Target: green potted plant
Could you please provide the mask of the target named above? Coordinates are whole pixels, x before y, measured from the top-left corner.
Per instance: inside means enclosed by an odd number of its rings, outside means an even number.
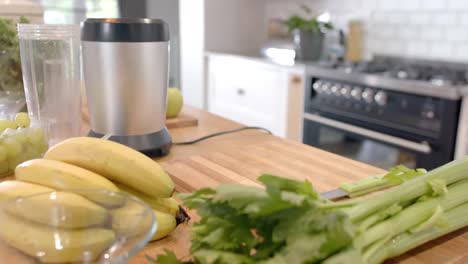
[[[317,60],[320,58],[323,46],[324,34],[325,30],[334,28],[332,24],[328,22],[325,23],[318,20],[318,16],[313,14],[311,9],[305,5],[301,5],[301,9],[306,13],[307,17],[303,17],[298,15],[294,15],[290,17],[284,22],[288,28],[289,32],[292,33],[294,43],[296,51],[296,59],[302,60],[313,61]]]

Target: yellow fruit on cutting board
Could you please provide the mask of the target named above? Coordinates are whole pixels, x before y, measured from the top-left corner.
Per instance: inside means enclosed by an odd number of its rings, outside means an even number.
[[[0,182],[0,202],[3,202],[7,200],[10,200],[21,197],[24,197],[36,194],[52,192],[55,190],[44,186],[13,180],[9,180],[7,181]]]
[[[100,228],[78,229],[57,229],[44,225],[32,222],[0,212],[0,237],[2,241],[30,256],[38,258],[41,262],[50,263],[58,263],[81,262],[89,263],[97,259],[101,253],[111,245],[115,239],[115,233],[111,230]]]
[[[129,187],[122,184],[116,183],[116,185],[120,190],[136,197],[140,199],[151,206],[152,208],[162,212],[165,212],[175,216],[176,214],[179,210],[179,203],[173,198],[172,197],[168,198],[155,198],[142,194],[135,190]]]
[[[56,145],[47,151],[44,158],[61,161],[87,169],[99,174],[115,182],[119,182],[151,197],[158,198],[166,198],[171,196],[174,190],[174,183],[167,173],[153,160],[141,153],[124,145],[107,140],[88,137],[77,137],[68,139]]]
[[[100,175],[77,166],[54,160],[40,159],[36,159],[24,162],[17,166],[15,170],[15,175],[18,180],[46,186],[58,190],[68,190],[75,189],[76,192],[93,201],[110,207],[121,206],[124,201],[123,197],[118,195],[112,195],[106,191],[99,192],[94,190],[108,190],[114,192],[120,191],[112,182]]]
[[[152,238],[151,237],[151,241],[153,241],[161,239],[167,236],[173,231],[174,231],[177,226],[177,222],[176,218],[172,215],[167,213],[154,210],[154,213],[156,217],[157,224],[157,228],[156,232]]]
[[[183,98],[181,93],[179,89],[175,88],[169,88],[168,90],[167,97],[168,95],[167,105],[166,116],[167,118],[171,118],[175,117],[181,112],[183,105]]]
[[[109,216],[105,209],[79,195],[73,193],[57,191],[55,192],[34,195],[29,197],[19,198],[12,202],[7,202],[4,206],[4,210],[11,214],[28,220],[47,225],[65,228],[79,228],[100,225],[106,222]]]

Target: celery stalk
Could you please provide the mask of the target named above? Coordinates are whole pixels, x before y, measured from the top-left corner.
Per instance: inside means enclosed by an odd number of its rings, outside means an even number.
[[[389,235],[393,237],[423,222],[427,219],[431,217],[439,203],[437,199],[431,199],[424,202],[420,202],[413,205],[409,207],[393,217],[379,223],[365,231],[361,236],[357,238],[362,248],[364,248],[368,246],[372,243]]]
[[[450,184],[468,178],[468,157],[465,157],[459,160],[453,161],[429,172],[424,175],[405,182],[397,188],[388,191],[379,195],[366,200],[354,207],[350,208],[347,212],[353,222],[358,221],[382,208],[384,208],[399,203],[415,199],[426,194],[430,194],[432,189],[431,188],[427,181],[435,179],[442,179],[448,184]]]
[[[370,227],[379,222],[398,213],[402,210],[403,210],[403,206],[398,205],[394,205],[379,211],[378,212],[371,215],[358,224],[357,223],[358,228],[358,232],[362,233]]]
[[[362,236],[358,237],[359,245],[363,248],[378,240],[383,238],[389,235],[393,237],[414,227],[419,225],[429,219],[436,212],[439,206],[445,212],[461,204],[468,202],[468,196],[465,191],[468,190],[468,179],[454,184],[448,187],[448,193],[445,195],[433,197],[421,202],[418,202],[406,208],[394,216],[375,225],[370,228],[363,233]]]
[[[436,226],[417,233],[412,233],[406,232],[394,238],[382,246],[376,252],[376,253],[366,260],[366,263],[371,264],[381,263],[386,259],[400,255],[429,241],[454,231],[468,225],[468,218],[466,217],[468,214],[468,203],[465,203],[452,209],[445,213],[447,218],[448,226],[449,227],[443,228]]]

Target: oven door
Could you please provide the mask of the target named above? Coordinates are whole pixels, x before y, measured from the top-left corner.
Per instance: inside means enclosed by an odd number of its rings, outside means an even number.
[[[432,152],[431,146],[426,142],[415,142],[401,138],[367,129],[324,117],[317,114],[304,113],[304,129],[303,140],[305,144],[311,145],[327,151],[385,169],[401,164],[411,168],[423,165],[420,161],[422,157],[429,156]]]

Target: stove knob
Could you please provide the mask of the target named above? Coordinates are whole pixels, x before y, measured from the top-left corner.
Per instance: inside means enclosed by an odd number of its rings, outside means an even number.
[[[331,93],[332,93],[337,96],[340,96],[340,88],[341,88],[339,84],[335,84],[331,86]]]
[[[367,88],[363,91],[365,92],[362,92],[362,96],[363,100],[367,102],[368,103],[372,103],[374,99],[374,91],[372,90],[373,89]]]
[[[359,100],[361,99],[362,91],[363,90],[359,87],[354,87],[351,91],[351,95],[354,99]]]
[[[423,111],[423,116],[427,118],[428,119],[433,119],[435,116],[435,114],[433,110],[428,110],[424,112]]]
[[[342,96],[347,98],[348,97],[350,96],[351,88],[351,87],[347,85],[343,85],[340,91],[340,92]]]
[[[319,81],[314,82],[313,86],[312,86],[315,92],[320,93],[321,93],[322,90],[321,89],[322,81],[318,80]]]
[[[379,105],[382,106],[386,105],[388,100],[388,97],[386,93],[382,91],[380,91],[376,93],[374,97],[375,102]]]
[[[323,92],[327,94],[331,94],[330,85],[329,83],[323,83],[321,86],[322,93]]]

